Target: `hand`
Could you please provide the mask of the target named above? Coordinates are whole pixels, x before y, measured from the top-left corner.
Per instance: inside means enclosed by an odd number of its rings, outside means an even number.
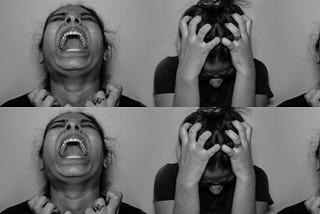
[[[31,103],[36,107],[56,107],[60,106],[60,105],[56,99],[46,90],[40,87],[38,87],[34,89],[28,94],[28,97]]]
[[[254,171],[251,152],[251,143],[252,127],[245,122],[240,123],[239,121],[232,121],[233,126],[238,130],[239,136],[234,131],[230,130],[226,130],[226,135],[235,143],[234,148],[231,148],[226,145],[222,145],[222,149],[230,158],[231,163],[233,172],[239,181],[248,182],[249,180],[254,178]]]
[[[197,78],[201,71],[206,61],[207,57],[209,53],[216,45],[220,43],[220,38],[217,37],[207,43],[203,41],[207,33],[211,30],[212,26],[210,24],[206,24],[199,29],[198,34],[196,33],[198,24],[202,21],[200,16],[196,16],[192,19],[190,16],[186,16],[181,19],[179,26],[180,31],[181,35],[181,41],[177,41],[177,48],[179,59],[179,66],[184,74],[186,76],[192,78]]]
[[[315,107],[320,107],[320,90],[319,86],[315,86],[317,87],[313,88],[307,92],[304,96],[306,100],[306,101],[310,106]]]
[[[245,15],[240,16],[239,14],[232,14],[233,19],[238,23],[238,29],[234,24],[230,23],[225,24],[226,28],[232,33],[235,38],[233,42],[226,38],[222,38],[221,42],[230,50],[233,65],[237,71],[237,74],[248,75],[255,70],[252,51],[251,44],[251,36],[252,20]]]
[[[28,201],[28,205],[33,213],[38,214],[49,214],[60,213],[58,209],[49,199],[44,196],[37,195],[30,200]],[[71,214],[68,210],[65,214]]]
[[[104,93],[103,91],[99,91],[94,95],[93,100],[90,100],[86,102],[85,106],[88,107],[117,107],[119,104],[123,88],[122,87],[122,86],[109,83],[106,88],[106,92]]]
[[[307,200],[306,200],[304,204],[309,212],[312,214],[320,214],[320,196],[316,195],[315,195],[311,197]]]
[[[122,193],[118,192],[110,191],[108,191],[106,197],[106,198],[107,199],[99,198],[93,203],[93,208],[90,208],[86,209],[85,214],[118,214],[119,212],[120,207],[122,199]]]
[[[219,150],[220,150],[220,146],[217,144],[208,150],[203,148],[206,142],[212,135],[210,131],[206,131],[199,136],[198,140],[196,140],[197,134],[201,127],[201,123],[196,123],[191,127],[191,123],[186,123],[181,126],[180,130],[181,150],[179,155],[179,172],[178,176],[184,184],[193,186],[198,184],[205,170],[207,164],[210,158]]]

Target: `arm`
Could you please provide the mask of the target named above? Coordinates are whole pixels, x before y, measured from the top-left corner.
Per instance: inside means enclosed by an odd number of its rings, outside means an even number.
[[[231,130],[227,130],[226,134],[235,144],[234,148],[231,148],[226,145],[221,146],[223,151],[230,156],[231,163],[233,172],[236,177],[236,184],[235,191],[233,199],[232,208],[232,214],[255,214],[257,213],[255,197],[256,180],[252,161],[251,152],[251,143],[252,128],[245,122],[233,121],[232,123],[234,127],[238,130],[238,134]]]
[[[220,38],[217,37],[207,43],[204,42],[204,39],[207,33],[211,30],[212,26],[210,24],[206,24],[200,28],[198,33],[196,33],[198,24],[201,22],[201,17],[199,16],[194,17],[190,22],[188,26],[187,22],[192,18],[190,16],[186,16],[181,19],[179,27],[181,35],[181,41],[179,42],[177,47],[179,55],[179,64],[177,69],[175,89],[175,93],[174,97],[173,106],[182,106],[186,107],[191,106],[200,106],[199,83],[198,77],[209,53],[216,45],[220,43]]]
[[[233,14],[232,16],[234,20],[238,23],[238,29],[234,24],[230,23],[226,24],[226,28],[231,31],[235,39],[231,42],[228,38],[222,38],[222,44],[226,46],[230,51],[231,56],[233,65],[237,71],[236,76],[233,94],[232,101],[232,106],[243,107],[256,106],[255,87],[256,73],[252,54],[251,43],[251,33],[252,21],[246,15]]]

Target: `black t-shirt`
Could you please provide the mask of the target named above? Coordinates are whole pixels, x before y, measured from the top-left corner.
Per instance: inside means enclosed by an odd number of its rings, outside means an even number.
[[[234,192],[235,190],[235,182],[231,184],[224,185],[223,189],[219,195],[215,195],[211,193],[208,187],[203,187],[199,186],[200,209],[200,213],[203,214],[215,213],[218,214],[226,214],[231,213]],[[154,190],[154,201],[159,201],[174,200],[175,196],[175,191],[176,181],[178,173],[179,168],[177,163],[172,164],[167,164],[160,169],[157,174],[155,179]],[[260,201],[265,202],[269,205],[274,204],[269,193],[268,181],[267,176],[263,170],[258,167],[254,166],[254,168],[256,179],[256,201]]]
[[[24,202],[14,206],[10,207],[2,212],[0,214],[33,214],[33,213],[30,209],[27,202],[29,201],[26,201]],[[143,211],[128,204],[122,202],[120,206],[119,214],[146,214]]]
[[[310,106],[306,100],[304,96],[305,96],[305,94],[301,94],[303,95],[300,95],[291,99],[285,101],[278,105],[278,107],[310,107]]]
[[[208,80],[199,80],[200,100],[200,106],[231,106],[233,91],[235,80],[235,75],[224,79],[220,87],[216,88],[212,87]],[[159,63],[156,69],[154,79],[154,95],[170,93],[174,93],[175,89],[176,74],[178,66],[179,61],[177,56],[173,57],[167,57]],[[265,95],[269,98],[273,97],[273,94],[271,90],[269,85],[268,72],[266,67],[263,63],[256,59],[254,59],[255,66],[256,70],[256,94],[260,94]]]
[[[28,97],[28,94],[25,94],[21,96],[10,100],[1,105],[3,107],[34,107],[30,101]],[[122,94],[120,99],[119,106],[120,107],[143,107],[145,106],[141,103],[137,101],[123,95]]]
[[[306,206],[304,204],[305,201],[299,203],[286,208],[285,208],[279,212],[277,213],[280,214],[310,214],[306,208]]]

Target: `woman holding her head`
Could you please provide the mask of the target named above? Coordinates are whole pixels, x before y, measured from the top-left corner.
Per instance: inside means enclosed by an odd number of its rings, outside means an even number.
[[[102,20],[93,9],[83,5],[73,4],[60,7],[51,13],[46,19],[41,39],[38,47],[41,55],[45,78],[41,87],[35,88],[32,92],[6,102],[1,106],[12,107],[30,107],[34,106],[38,107],[63,106],[121,106],[144,106],[140,103],[122,95],[122,87],[110,83],[108,78],[109,74],[107,66],[112,56],[113,48],[103,24]]]
[[[111,191],[109,185],[109,173],[108,169],[113,159],[112,152],[109,147],[109,142],[110,138],[105,135],[102,127],[94,117],[88,114],[81,112],[66,112],[60,114],[54,118],[47,124],[43,135],[42,142],[37,153],[40,161],[40,169],[46,182],[43,190],[41,194],[35,196],[30,200],[9,208],[2,212],[2,214],[47,214],[56,213],[75,214],[79,213],[84,214],[144,214],[144,212],[121,201],[122,199],[122,193]]]
[[[179,137],[179,144],[177,150],[178,163],[171,164],[167,164],[159,170],[155,178],[154,193],[154,202],[156,214],[205,214],[209,213],[222,214],[259,214],[266,213],[269,205],[273,203],[269,193],[267,176],[263,170],[258,167],[253,165],[251,153],[251,139],[252,129],[250,125],[246,123],[240,114],[233,109],[213,108],[200,108],[199,110],[187,116],[180,128]]]
[[[269,86],[267,70],[263,63],[253,58],[251,46],[251,33],[252,23],[251,19],[246,16],[238,4],[242,0],[199,0],[199,2],[185,11],[180,21],[179,28],[179,37],[177,41],[177,48],[178,56],[174,57],[168,57],[159,63],[156,69],[154,81],[154,92],[155,102],[157,106],[266,106],[269,98],[273,96]]]

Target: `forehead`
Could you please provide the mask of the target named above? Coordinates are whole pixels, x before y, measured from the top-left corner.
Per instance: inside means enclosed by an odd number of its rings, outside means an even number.
[[[91,13],[88,10],[82,7],[73,5],[68,5],[70,6],[65,6],[58,9],[53,13],[53,15],[59,13],[73,13],[77,14],[86,13]]]
[[[78,112],[66,112],[68,113],[64,113],[56,117],[52,122],[59,120],[78,120],[78,121],[86,119],[86,120],[90,120],[91,121],[89,118],[82,114]]]

